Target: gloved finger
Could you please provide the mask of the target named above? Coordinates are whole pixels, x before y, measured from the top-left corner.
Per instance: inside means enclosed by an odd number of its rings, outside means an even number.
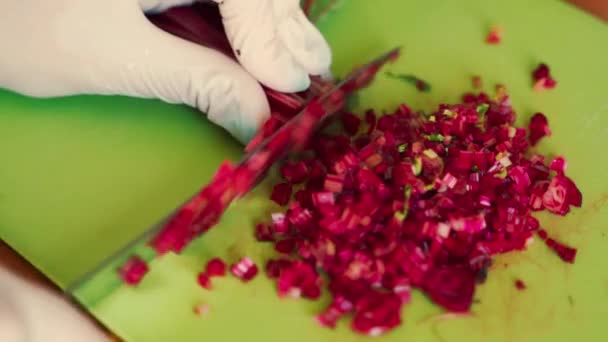
[[[13,274],[0,268],[0,342],[58,341],[78,341],[105,342],[109,339],[98,327],[82,314],[65,299],[43,288],[33,285]],[[2,315],[10,315],[7,319]]]
[[[158,98],[170,103],[186,104],[207,113],[210,120],[226,129],[240,141],[247,142],[268,117],[270,112],[268,102],[260,84],[237,63],[219,52],[183,40],[164,32],[150,24],[132,37],[122,37],[130,43],[128,48],[116,49],[111,62],[103,66],[103,70],[96,74],[106,75],[92,84],[99,86],[91,91],[106,94],[110,93],[149,98]]]
[[[327,74],[330,66],[332,57],[330,47],[320,32],[308,19],[301,9],[299,4],[299,0],[273,0],[274,4],[274,15],[277,20],[276,27],[276,31],[284,45],[290,52],[294,59],[311,75],[320,75]]]
[[[284,92],[297,92],[307,89],[310,85],[309,73],[294,57],[285,45],[277,32],[277,19],[274,15],[274,5],[273,0],[213,0],[218,2],[226,33],[239,62],[257,79],[263,84],[271,88]]]
[[[20,313],[18,309],[6,294],[7,292],[0,283],[0,341],[13,342],[25,342],[28,340],[27,335],[27,330]]]

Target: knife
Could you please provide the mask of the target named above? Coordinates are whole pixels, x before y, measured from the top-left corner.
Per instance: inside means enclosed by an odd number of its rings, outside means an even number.
[[[401,49],[397,47],[381,55],[362,67],[357,68],[346,76],[343,80],[333,86],[318,99],[313,99],[308,102],[316,101],[321,105],[326,113],[324,120],[342,109],[342,106],[335,103],[334,98],[336,94],[350,93],[368,85],[378,70],[385,64],[398,58]],[[67,294],[72,294],[92,279],[99,273],[129,255],[135,247],[150,241],[162,231],[180,211],[184,207],[200,194],[197,193],[168,215],[120,248],[114,253],[101,261],[93,268],[70,283],[64,290]],[[256,154],[263,150],[278,135],[288,129],[290,125],[294,125],[307,114],[307,105],[303,110],[291,119],[275,133],[266,139],[243,158],[237,167],[250,163]],[[254,183],[248,188],[249,190],[263,178],[267,171],[274,163],[270,162],[254,169],[253,176]],[[284,149],[284,153],[290,152],[294,141],[290,140]],[[227,201],[230,202],[238,196],[233,196]],[[281,156],[275,156],[274,160]]]

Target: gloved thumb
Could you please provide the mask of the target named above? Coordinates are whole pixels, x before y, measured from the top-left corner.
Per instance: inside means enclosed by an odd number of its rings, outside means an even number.
[[[109,62],[99,72],[99,79],[91,84],[99,88],[90,91],[105,94],[117,94],[147,98],[157,98],[170,103],[184,104],[197,108],[208,115],[209,120],[223,127],[242,142],[248,142],[263,122],[268,118],[270,111],[266,97],[260,84],[237,63],[221,53],[183,40],[164,32],[148,23],[145,29],[132,33],[136,36],[125,40],[130,42],[121,49],[116,49]]]

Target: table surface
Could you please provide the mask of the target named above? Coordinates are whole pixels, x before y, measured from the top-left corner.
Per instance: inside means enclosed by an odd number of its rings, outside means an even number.
[[[8,269],[25,278],[29,281],[40,284],[54,291],[58,291],[58,289],[45,277],[7,245],[0,240],[0,267]],[[604,20],[608,20],[608,1],[604,0],[568,0],[571,2]],[[83,314],[88,316],[88,315],[83,309]]]

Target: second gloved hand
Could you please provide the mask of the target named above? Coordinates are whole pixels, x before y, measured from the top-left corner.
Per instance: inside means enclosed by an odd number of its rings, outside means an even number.
[[[328,71],[331,61],[331,54],[327,44],[319,32],[306,18],[300,9],[298,0],[218,0],[227,34],[234,50],[238,50],[240,64],[219,53],[173,36],[157,28],[146,19],[143,12],[157,12],[176,5],[192,3],[194,0],[53,0],[5,0],[0,18],[0,41],[3,51],[0,55],[0,87],[35,97],[50,97],[83,94],[122,95],[146,98],[158,98],[167,102],[187,104],[207,113],[211,121],[225,128],[242,142],[248,141],[269,114],[268,102],[258,81],[267,86],[283,92],[294,92],[306,89],[309,85],[309,75],[319,75]]]

